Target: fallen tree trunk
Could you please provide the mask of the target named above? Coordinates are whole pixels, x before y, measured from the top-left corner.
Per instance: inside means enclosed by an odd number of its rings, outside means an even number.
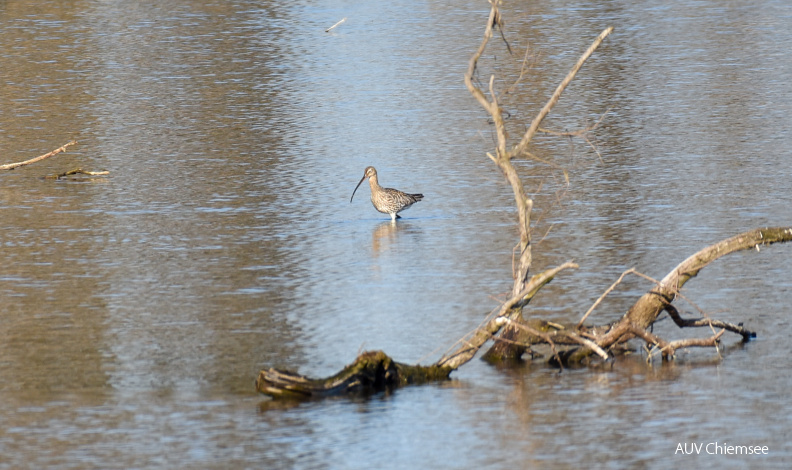
[[[446,366],[415,366],[398,363],[394,361],[382,351],[374,351],[361,353],[355,361],[333,376],[323,379],[311,379],[292,372],[274,369],[262,370],[256,381],[256,387],[259,392],[278,398],[305,400],[323,398],[340,395],[366,395],[410,384],[418,384],[434,381],[447,380],[452,369]]]
[[[296,373],[272,368],[261,371],[256,381],[256,387],[259,392],[277,398],[300,399],[313,399],[339,395],[363,395],[392,389],[403,385],[425,383],[431,381],[447,380],[451,372],[473,358],[480,348],[498,332],[502,326],[510,322],[509,315],[522,306],[528,303],[541,288],[552,280],[557,273],[564,269],[578,267],[573,263],[569,262],[534,276],[523,291],[502,306],[494,318],[486,322],[485,326],[474,331],[469,339],[460,340],[461,345],[454,352],[444,356],[433,365],[429,366],[411,365],[395,362],[382,351],[366,352],[359,355],[354,362],[335,375],[322,379],[312,379]]]
[[[513,326],[520,333],[518,339],[506,339],[526,351],[537,345],[549,345],[554,351],[549,363],[559,365],[587,362],[593,356],[606,360],[627,349],[619,347],[631,339],[639,338],[660,352],[665,360],[673,356],[675,351],[680,348],[717,346],[724,331],[730,331],[741,335],[744,342],[757,335],[742,326],[708,318],[696,319],[683,319],[671,302],[677,297],[682,286],[713,261],[729,253],[792,240],[792,226],[751,230],[704,248],[681,263],[631,307],[622,319],[612,325],[594,326],[568,326],[532,318],[515,325],[517,312],[533,298],[538,291],[564,269],[578,267],[570,262],[533,276],[526,286],[525,290],[502,305],[496,314],[468,336],[459,341],[460,346],[430,366],[411,365],[395,362],[382,351],[362,353],[354,362],[335,375],[322,379],[312,379],[292,372],[274,369],[262,370],[256,382],[257,391],[276,398],[313,399],[339,395],[364,395],[396,388],[405,385],[447,380],[452,372],[472,358],[488,340],[505,341],[495,335],[505,326]],[[709,337],[667,341],[648,331],[664,309],[680,328],[708,326],[722,329]],[[556,350],[557,346],[573,346],[562,351]]]

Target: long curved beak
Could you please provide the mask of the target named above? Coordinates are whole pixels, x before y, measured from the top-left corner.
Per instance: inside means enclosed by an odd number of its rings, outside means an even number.
[[[367,177],[365,174],[363,177],[357,185],[355,189],[352,194],[352,196],[350,199],[350,203],[351,203],[353,198],[356,191],[362,183]]]

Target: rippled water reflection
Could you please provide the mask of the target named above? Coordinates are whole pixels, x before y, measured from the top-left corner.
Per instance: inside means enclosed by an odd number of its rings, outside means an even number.
[[[65,3],[8,2],[0,4],[0,144],[3,163],[36,156],[75,138],[81,143],[66,154],[0,176],[0,377],[0,466],[91,468],[253,467],[432,468],[579,466],[664,468],[700,464],[772,466],[791,459],[786,342],[790,255],[786,246],[739,254],[715,263],[689,284],[687,296],[703,309],[758,330],[760,339],[744,347],[727,340],[722,362],[711,350],[683,353],[675,364],[647,366],[641,358],[624,360],[611,369],[557,371],[534,365],[502,371],[473,360],[448,384],[420,387],[366,400],[338,400],[280,409],[254,393],[252,381],[263,366],[285,366],[313,376],[331,373],[350,361],[360,349],[382,349],[403,362],[430,361],[481,320],[510,287],[509,272],[515,236],[510,191],[485,154],[491,147],[491,129],[460,79],[487,15],[487,2],[357,4],[267,3],[240,1],[172,1],[154,5],[88,1]],[[497,41],[482,63],[482,77],[495,69],[501,91],[520,70],[525,46],[532,47],[525,79],[503,98],[515,136],[597,33],[612,24],[617,31],[592,58],[544,124],[558,130],[581,128],[608,113],[593,138],[600,156],[583,140],[541,136],[532,151],[568,169],[572,185],[565,189],[562,175],[528,162],[518,163],[536,197],[536,269],[573,259],[582,267],[555,280],[534,303],[532,312],[565,322],[576,318],[629,266],[658,278],[697,249],[751,227],[792,224],[788,122],[792,101],[789,80],[792,9],[782,2],[635,4],[612,2],[597,6],[561,0],[503,10],[514,57]],[[366,166],[377,166],[382,184],[426,195],[395,226],[371,207],[364,187],[351,205],[348,198]],[[769,445],[771,456],[761,459],[674,456],[678,442],[717,442]],[[632,278],[594,313],[599,322],[617,318],[648,285]],[[77,167],[111,170],[111,177],[56,182],[39,177]],[[683,335],[661,321],[657,333]],[[323,30],[344,16],[348,21],[328,34]]]

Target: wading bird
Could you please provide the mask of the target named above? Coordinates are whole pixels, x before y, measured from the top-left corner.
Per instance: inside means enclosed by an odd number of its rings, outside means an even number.
[[[377,176],[377,172],[374,167],[370,166],[365,169],[364,175],[353,192],[350,202],[351,203],[356,191],[366,178],[368,177],[371,191],[371,200],[376,210],[382,213],[390,214],[393,221],[401,217],[397,214],[406,209],[423,198],[423,194],[410,194],[391,188],[384,188],[379,185]]]

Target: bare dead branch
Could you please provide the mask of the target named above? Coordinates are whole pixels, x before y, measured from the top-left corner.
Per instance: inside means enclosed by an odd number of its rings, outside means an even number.
[[[565,269],[579,267],[574,263],[570,261],[555,268],[547,270],[532,277],[524,289],[517,295],[511,298],[501,306],[494,318],[490,319],[483,327],[477,329],[472,333],[472,337],[450,354],[445,355],[434,365],[455,369],[472,359],[481,347],[504,326],[518,317],[520,309],[526,305],[538,292],[541,288],[552,280],[556,274]]]
[[[585,62],[593,53],[607,36],[610,35],[614,28],[609,27],[604,30],[584,53],[559,85],[551,97],[542,109],[534,119],[518,145],[517,145],[512,153],[516,156],[521,154],[526,150],[528,145],[537,131],[541,123],[558,101],[565,88],[569,85]]]
[[[490,105],[480,88],[474,85],[472,81],[474,76],[478,61],[482,55],[492,35],[492,28],[497,15],[497,1],[492,6],[485,30],[483,39],[477,50],[470,59],[468,63],[468,68],[464,76],[465,83],[468,90],[477,100],[485,110],[490,111]]]
[[[682,286],[702,269],[718,258],[737,251],[753,249],[761,245],[792,241],[792,227],[776,227],[772,228],[756,229],[726,239],[702,249],[679,264],[654,287],[641,297],[628,311],[611,331],[598,340],[597,344],[604,348],[608,348],[612,344],[623,341],[622,337],[625,333],[624,325],[632,325],[644,329],[649,328],[656,320],[659,314],[677,297]]]
[[[729,238],[703,249],[689,257],[677,266],[660,281],[660,285],[643,296],[630,310],[627,314],[635,324],[642,326],[646,328],[654,321],[661,310],[674,299],[679,291],[686,282],[697,275],[699,271],[714,261],[726,255],[737,251],[753,249],[761,245],[792,241],[792,227],[777,227],[773,228],[755,229]],[[662,308],[647,314],[643,309],[651,305],[657,305]]]
[[[708,338],[697,338],[677,340],[669,342],[665,348],[661,351],[669,356],[673,356],[676,350],[691,347],[718,347],[720,337],[727,331],[723,329],[713,336]]]
[[[557,136],[576,137],[582,138],[592,149],[596,154],[600,162],[604,164],[603,158],[596,145],[589,139],[588,134],[595,130],[600,126],[608,112],[612,109],[609,107],[597,120],[595,123],[584,128],[573,131],[557,131],[541,128],[537,130],[538,132]]]
[[[19,167],[32,164],[53,156],[65,151],[69,147],[78,143],[75,141],[71,141],[66,144],[46,154],[21,162],[12,163],[0,165],[0,170],[12,170]]]
[[[632,268],[622,273],[620,277],[600,296],[583,316],[576,326],[576,329],[580,329],[585,321],[588,317],[599,304],[603,301],[605,297],[615,289],[622,281],[627,274],[633,273],[637,272]]]
[[[610,356],[601,348],[597,344],[590,340],[584,338],[570,331],[571,332],[565,332],[565,336],[576,341],[585,347],[588,348],[597,354],[605,360],[609,360]]]
[[[330,31],[344,23],[347,19],[347,17],[345,17],[339,21],[332,26],[326,29],[325,32],[330,32]]]
[[[530,247],[530,219],[533,201],[527,196],[520,178],[510,161],[512,156],[507,150],[507,135],[501,110],[497,101],[497,94],[494,89],[494,77],[489,80],[491,101],[487,100],[484,91],[473,83],[473,78],[478,62],[492,36],[492,28],[500,22],[500,15],[498,10],[499,0],[492,0],[490,14],[481,44],[469,61],[467,70],[464,77],[465,85],[469,91],[480,104],[490,115],[495,126],[497,145],[495,155],[487,154],[498,166],[512,188],[518,213],[520,237],[520,257],[518,262],[511,295],[516,296],[525,286],[529,275],[532,258]]]
[[[669,342],[639,327],[633,325],[631,329],[631,333],[643,339],[649,344],[654,345],[662,355],[665,360],[674,356],[676,350],[683,348],[694,347],[701,347],[718,346],[720,337],[727,331],[723,329],[712,336],[708,338],[696,338],[677,340]],[[651,353],[647,360],[651,359]]]
[[[84,170],[81,168],[77,168],[55,175],[51,175],[44,177],[47,179],[61,179],[70,176],[79,174],[83,174],[89,176],[100,176],[107,175],[111,172],[105,170],[99,171],[94,171]]]
[[[735,325],[731,323],[715,320],[709,318],[691,319],[683,319],[677,309],[672,305],[667,305],[665,309],[676,325],[681,328],[688,327],[704,327],[719,328],[739,334],[743,337],[743,341],[748,341],[752,338],[756,338],[756,333],[745,328],[741,324]]]
[[[528,62],[531,50],[529,45],[525,52],[519,76],[515,80],[512,84],[506,91],[506,93],[510,93],[514,91],[524,77],[528,66]]]
[[[549,130],[548,129],[540,128],[536,131],[543,133],[559,136],[582,136],[598,128],[611,108],[609,107],[598,119],[594,124],[585,127],[576,131],[565,131],[565,132]]]

